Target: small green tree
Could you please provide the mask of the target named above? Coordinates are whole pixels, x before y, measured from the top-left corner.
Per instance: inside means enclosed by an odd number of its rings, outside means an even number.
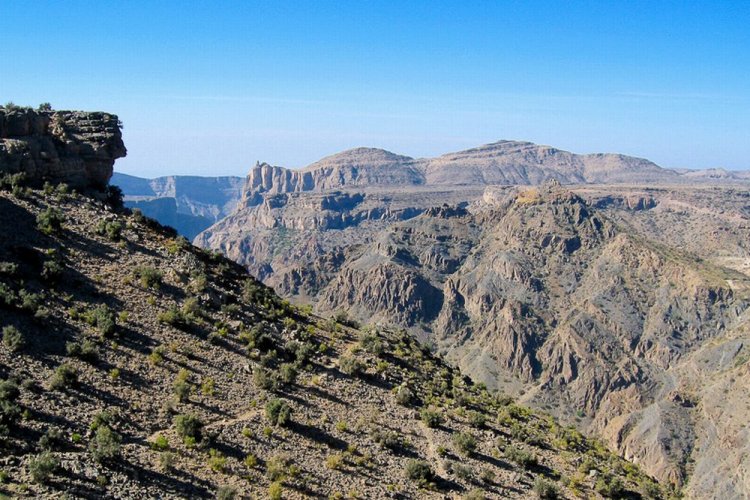
[[[274,398],[267,403],[265,409],[267,418],[273,425],[282,426],[286,425],[290,421],[291,415],[291,409],[286,402],[278,398]]]
[[[6,348],[12,352],[18,352],[23,348],[25,344],[25,340],[23,334],[15,327],[10,325],[3,328],[2,333],[3,339],[3,343]]]

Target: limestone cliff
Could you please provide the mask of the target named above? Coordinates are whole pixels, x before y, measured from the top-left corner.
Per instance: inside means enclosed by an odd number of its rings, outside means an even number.
[[[64,182],[76,188],[95,187],[105,187],[112,175],[114,160],[126,156],[126,150],[122,140],[120,123],[116,115],[98,112],[62,111],[37,111],[25,108],[0,109],[0,173],[24,173],[28,182],[40,185],[43,181]]]

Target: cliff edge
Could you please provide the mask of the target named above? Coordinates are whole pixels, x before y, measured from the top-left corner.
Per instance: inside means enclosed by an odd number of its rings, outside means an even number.
[[[122,140],[121,125],[116,115],[102,112],[57,111],[34,110],[27,108],[0,108],[0,174],[24,173],[28,182],[38,185],[46,181],[67,183],[75,188],[105,187],[113,173],[114,160],[125,156],[127,151]]]

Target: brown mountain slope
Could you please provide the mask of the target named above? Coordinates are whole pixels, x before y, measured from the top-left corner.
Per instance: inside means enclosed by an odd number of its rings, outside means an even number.
[[[230,261],[200,250],[136,214],[115,213],[99,202],[50,187],[36,192],[17,187],[0,193],[0,321],[4,333],[0,356],[1,492],[12,495],[133,498],[196,497],[327,497],[398,498],[411,497],[528,498],[531,494],[592,497],[621,494],[659,496],[658,488],[631,465],[542,414],[530,412],[473,384],[407,336],[384,330],[364,332],[308,314],[285,303]]]
[[[743,496],[748,489],[742,470],[747,466],[745,446],[732,438],[746,412],[743,393],[748,297],[748,217],[744,192],[710,188],[695,189],[586,187],[578,190],[589,202],[564,188],[551,186],[519,192],[512,188],[489,188],[481,201],[468,206],[435,208],[402,222],[376,220],[332,229],[302,221],[329,217],[323,210],[294,211],[312,195],[288,198],[287,205],[266,202],[264,216],[243,230],[243,245],[224,247],[217,228],[209,243],[260,272],[265,281],[284,295],[316,300],[316,310],[326,313],[344,308],[357,317],[373,323],[397,324],[430,341],[473,376],[608,439],[609,443],[665,480],[684,485],[694,497]],[[727,391],[728,411],[715,411],[716,383]],[[252,211],[241,211],[226,221],[228,229]],[[340,218],[357,212],[359,205],[333,212]],[[361,206],[374,199],[365,194]]]

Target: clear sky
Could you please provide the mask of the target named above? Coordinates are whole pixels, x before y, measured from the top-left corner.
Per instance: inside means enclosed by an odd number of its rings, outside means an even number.
[[[129,156],[117,163],[116,170],[142,176],[174,174],[243,175],[256,160],[289,167],[303,166],[331,153],[357,146],[379,147],[410,156],[431,156],[504,139],[528,140],[578,152],[618,152],[646,157],[666,167],[750,169],[750,1],[614,1],[586,2],[416,1],[200,1],[0,1],[0,45],[4,51],[0,75],[0,101],[33,106],[49,100],[56,109],[106,110],[120,115]]]

